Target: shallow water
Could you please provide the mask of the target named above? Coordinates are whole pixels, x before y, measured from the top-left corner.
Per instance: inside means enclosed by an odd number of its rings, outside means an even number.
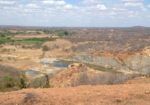
[[[28,70],[30,71],[26,71],[26,73],[31,74],[37,74],[37,71],[32,71]]]
[[[44,62],[40,62],[41,64],[48,65],[52,64],[56,66],[57,67],[68,67],[69,65],[69,63],[64,63],[60,61],[55,61],[52,63]]]

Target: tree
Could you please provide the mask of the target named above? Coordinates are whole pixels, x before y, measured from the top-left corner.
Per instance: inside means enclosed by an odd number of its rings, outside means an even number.
[[[61,32],[60,32],[56,34],[60,37],[64,36],[65,35]]]
[[[69,34],[68,31],[64,31],[64,35],[68,35]]]

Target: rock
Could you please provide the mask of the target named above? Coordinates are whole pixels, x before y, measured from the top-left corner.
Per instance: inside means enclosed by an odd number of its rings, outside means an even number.
[[[115,100],[120,103],[121,102],[123,102],[119,99]]]
[[[150,90],[146,90],[145,93],[146,94],[150,94]]]

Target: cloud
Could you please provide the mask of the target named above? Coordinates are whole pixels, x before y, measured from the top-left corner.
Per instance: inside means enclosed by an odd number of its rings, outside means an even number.
[[[101,0],[85,0],[79,4],[90,5],[94,5],[101,4]]]
[[[1,25],[30,25],[35,26],[33,25],[44,26],[92,26],[90,27],[95,26],[93,27],[100,26],[115,26],[119,25],[128,26],[136,24],[140,21],[142,20],[141,26],[142,25],[147,25],[148,21],[149,19],[150,21],[150,15],[149,17],[150,12],[143,3],[140,2],[144,0],[85,0],[79,5],[77,4],[70,4],[68,3],[64,0],[43,0],[45,1],[37,0],[31,0],[27,2],[24,2],[27,4],[20,3],[20,1],[27,1],[25,0],[0,0],[0,20],[4,21],[1,21]],[[106,2],[104,1],[116,1],[114,2]],[[13,20],[18,20],[16,21]]]
[[[101,10],[107,10],[106,6],[104,5],[98,5],[95,7]]]
[[[142,3],[125,3],[124,6],[128,8],[143,8],[144,7]]]
[[[150,8],[150,5],[146,6]]]
[[[126,2],[144,2],[144,0],[121,0],[119,1]]]
[[[73,6],[70,4],[68,4],[64,6],[64,9],[80,9],[76,6]]]
[[[85,0],[82,2],[80,2],[80,4],[89,5],[96,5],[100,4],[104,2],[144,2],[144,0]]]
[[[17,3],[13,1],[0,1],[0,5],[13,5]]]
[[[66,2],[64,1],[58,1],[48,0],[44,0],[46,1],[41,1],[43,4],[48,5],[66,5]]]
[[[27,7],[32,8],[41,8],[35,4],[27,4],[26,7],[29,8]]]

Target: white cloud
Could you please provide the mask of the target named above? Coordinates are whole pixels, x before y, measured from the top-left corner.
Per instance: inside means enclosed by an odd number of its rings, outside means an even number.
[[[27,4],[26,6],[30,8],[41,8],[35,4]]]
[[[16,3],[17,2],[11,1],[0,1],[0,5],[12,5]]]
[[[70,4],[68,4],[63,7],[66,9],[78,9],[78,7],[77,6],[73,6]]]
[[[114,11],[127,11],[127,9],[123,8],[119,8],[121,7],[117,8],[115,7],[111,9]]]
[[[128,2],[143,2],[145,0],[121,0],[119,1]]]
[[[96,7],[101,10],[107,10],[106,6],[104,5],[97,5]]]
[[[143,25],[145,21],[146,25],[150,19],[149,15],[150,13],[149,9],[145,9],[147,8],[140,2],[144,0],[110,0],[108,1],[115,1],[116,5],[112,2],[109,2],[110,6],[105,1],[105,5],[103,4],[104,0],[83,0],[82,4],[87,4],[83,6],[80,4],[79,6],[77,5],[69,4],[63,0],[43,0],[45,1],[37,0],[30,0],[29,4],[25,4],[21,3],[19,2],[24,0],[0,0],[0,16],[1,24],[6,25],[14,25],[12,24],[19,25],[30,25],[55,26],[114,26],[121,25],[121,24],[125,26],[133,25],[142,20],[143,23],[140,25]],[[118,2],[117,4],[116,1]],[[16,20],[18,21],[13,21]]]
[[[107,7],[104,5],[98,5],[96,6],[92,6],[84,7],[85,12],[87,10],[93,11],[98,10],[107,10]]]
[[[81,4],[88,5],[94,5],[101,4],[101,0],[83,0],[85,1],[81,2]]]
[[[150,5],[146,6],[150,8]]]
[[[142,3],[125,3],[124,6],[128,8],[143,8],[144,7]]]
[[[144,2],[144,0],[85,0],[79,4],[90,5],[96,5],[100,4],[104,2]]]
[[[142,8],[142,11],[149,11],[145,8]]]
[[[48,5],[66,5],[66,2],[64,1],[60,1],[48,0],[44,0],[46,1],[41,1],[43,4]]]

